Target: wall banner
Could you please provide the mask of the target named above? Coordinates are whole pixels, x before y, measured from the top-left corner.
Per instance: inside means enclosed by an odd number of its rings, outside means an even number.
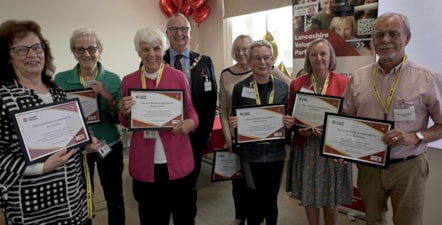
[[[377,17],[377,11],[378,7],[377,0],[357,0],[349,1],[347,5],[346,1],[334,0],[293,0],[293,71],[296,76],[304,73],[303,68],[306,49],[309,43],[315,39],[320,38],[326,38],[333,45],[337,58],[338,63],[336,72],[347,74],[357,68],[375,61],[374,54],[370,47],[371,30],[374,22]],[[343,2],[345,3],[339,4],[335,2]]]

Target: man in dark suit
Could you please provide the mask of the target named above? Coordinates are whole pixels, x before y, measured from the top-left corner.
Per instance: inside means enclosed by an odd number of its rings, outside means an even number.
[[[195,168],[192,174],[195,180],[195,205],[197,196],[196,189],[196,184],[197,178],[200,172],[201,166],[202,153],[204,149],[208,149],[215,115],[217,96],[217,87],[213,64],[211,58],[190,50],[189,45],[191,31],[191,27],[187,18],[182,14],[175,14],[168,20],[166,34],[171,46],[166,52],[164,57],[164,61],[174,67],[183,71],[189,84],[193,105],[196,110],[200,122],[198,127],[194,132],[189,134],[190,136],[195,162]]]

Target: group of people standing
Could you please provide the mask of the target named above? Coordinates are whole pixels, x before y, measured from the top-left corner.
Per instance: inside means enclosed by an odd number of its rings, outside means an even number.
[[[132,135],[129,156],[129,172],[133,180],[133,194],[138,206],[140,224],[168,225],[172,215],[174,224],[194,225],[197,208],[197,180],[201,167],[202,150],[208,148],[216,109],[217,85],[211,58],[189,49],[191,26],[185,15],[175,14],[168,20],[165,34],[156,27],[146,27],[137,31],[134,38],[134,46],[141,62],[141,67],[120,79],[118,75],[106,70],[100,62],[103,44],[95,31],[85,28],[74,30],[70,40],[70,48],[77,62],[73,69],[56,74],[49,43],[43,36],[39,25],[32,21],[6,21],[0,25],[0,69],[3,74],[0,80],[0,201],[9,225],[40,224],[91,224],[93,216],[88,183],[92,183],[96,166],[107,204],[109,224],[125,224],[125,210],[122,186],[123,154],[120,125],[128,127],[129,117],[136,100],[130,93],[130,89],[167,89],[183,91],[185,118],[169,130],[135,130]],[[373,27],[372,43],[379,60],[354,71],[350,77],[334,72],[337,62],[333,47],[325,38],[312,41],[307,49],[304,69],[307,73],[291,81],[274,66],[273,46],[265,40],[252,41],[248,35],[241,35],[233,42],[232,55],[237,64],[223,70],[220,77],[219,110],[225,141],[224,147],[240,155],[243,176],[232,181],[232,192],[235,205],[235,217],[231,224],[278,225],[278,198],[286,155],[286,140],[281,140],[237,145],[233,134],[238,122],[234,108],[273,104],[286,104],[288,109],[282,120],[291,146],[287,171],[286,189],[304,208],[310,225],[320,225],[320,208],[324,209],[325,225],[337,225],[338,205],[351,204],[353,187],[352,166],[349,162],[322,157],[319,153],[322,131],[317,127],[297,127],[291,114],[295,95],[297,91],[334,96],[344,96],[343,113],[354,116],[395,121],[395,127],[384,135],[383,142],[391,148],[390,165],[387,170],[358,164],[358,184],[366,210],[367,225],[386,224],[386,201],[391,197],[394,224],[423,224],[422,216],[426,181],[428,177],[428,162],[425,154],[427,143],[442,138],[442,79],[437,72],[407,60],[405,48],[411,37],[409,21],[406,15],[387,13],[378,17]],[[94,141],[80,149],[61,150],[48,157],[45,161],[27,166],[11,116],[14,111],[66,100],[68,91],[91,88],[98,95],[101,122],[87,125]],[[95,152],[99,142],[104,142],[112,149],[105,158]],[[427,129],[429,118],[433,119],[434,125]]]
[[[233,41],[232,54],[237,63],[231,67],[224,69],[220,77],[220,90],[219,97],[220,117],[226,142],[224,148],[229,149],[240,155],[243,177],[232,181],[232,190],[235,206],[235,218],[231,224],[261,224],[272,225],[277,224],[278,213],[277,198],[281,184],[284,162],[286,157],[285,140],[236,145],[233,136],[237,124],[234,109],[238,107],[273,104],[284,104],[288,105],[287,114],[284,118],[284,124],[287,128],[290,138],[294,133],[288,173],[287,191],[292,192],[292,197],[301,200],[301,205],[305,206],[310,224],[319,224],[319,207],[324,207],[327,224],[336,224],[337,218],[337,206],[343,204],[350,204],[352,200],[352,175],[351,164],[343,163],[338,163],[331,159],[324,158],[319,156],[319,149],[321,133],[317,128],[301,128],[293,126],[293,118],[291,114],[295,92],[305,89],[313,93],[337,96],[342,96],[349,78],[343,75],[336,74],[332,71],[336,68],[336,57],[332,46],[326,39],[318,39],[312,42],[307,49],[307,54],[304,69],[307,73],[287,83],[283,82],[273,75],[281,72],[273,67],[273,52],[272,45],[264,40],[252,41],[249,36],[241,35]],[[250,96],[244,93],[252,93]]]
[[[166,34],[154,27],[146,27],[137,31],[134,38],[134,47],[141,61],[141,67],[121,80],[120,76],[105,69],[100,60],[103,49],[103,44],[95,31],[88,28],[74,30],[69,42],[70,49],[77,63],[72,69],[56,74],[49,43],[42,35],[40,26],[33,21],[8,20],[0,25],[0,50],[2,55],[0,65],[3,72],[0,91],[1,118],[0,157],[0,198],[7,222],[12,225],[24,224],[91,224],[94,216],[93,197],[95,168],[97,169],[107,206],[109,224],[126,224],[122,174],[124,166],[121,125],[128,127],[128,116],[136,100],[129,94],[129,89],[178,89],[183,91],[185,118],[171,130],[149,131],[133,131],[129,156],[129,171],[133,181],[133,195],[138,204],[140,224],[168,224],[172,213],[174,224],[195,224],[197,193],[196,184],[201,166],[202,150],[208,148],[216,110],[217,88],[213,65],[210,57],[189,50],[191,27],[185,15],[177,14],[168,19]],[[56,152],[42,162],[27,165],[11,116],[14,111],[67,100],[67,92],[90,88],[98,97],[100,122],[86,125],[93,141],[80,149],[67,149]],[[103,143],[111,149],[104,157],[96,152],[98,146]]]
[[[337,62],[333,46],[325,39],[316,39],[307,46],[304,68],[305,74],[291,81],[287,90],[272,74],[272,47],[264,41],[251,42],[248,36],[239,36],[233,43],[232,54],[237,63],[223,71],[220,78],[220,117],[226,142],[224,146],[239,154],[243,171],[243,179],[233,180],[232,192],[235,205],[235,218],[231,224],[277,224],[278,211],[276,198],[282,175],[281,159],[285,157],[284,147],[278,141],[236,145],[233,136],[237,121],[232,108],[265,104],[287,103],[287,111],[283,121],[290,139],[291,148],[288,160],[286,190],[303,205],[310,225],[320,225],[320,208],[323,208],[324,224],[329,225],[338,225],[338,206],[352,203],[353,189],[352,166],[349,162],[327,158],[320,156],[320,145],[323,133],[320,127],[299,127],[294,125],[292,114],[295,93],[299,91],[323,95],[344,97],[342,113],[349,115],[396,122],[395,128],[385,133],[381,140],[392,149],[387,169],[358,164],[357,182],[366,210],[366,224],[373,225],[386,224],[387,201],[391,198],[394,224],[423,224],[423,212],[425,188],[429,170],[426,155],[427,143],[442,138],[441,126],[442,120],[442,94],[440,73],[406,59],[405,48],[411,37],[409,20],[405,15],[394,13],[385,13],[377,18],[373,26],[371,41],[379,61],[355,70],[350,76],[342,75],[334,72]],[[434,121],[434,125],[427,128],[429,117]]]

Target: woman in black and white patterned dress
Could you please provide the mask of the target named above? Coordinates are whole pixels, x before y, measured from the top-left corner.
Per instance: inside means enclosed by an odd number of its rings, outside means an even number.
[[[48,43],[42,36],[40,26],[32,21],[23,21],[9,20],[0,25],[0,124],[0,205],[4,210],[9,225],[48,224],[52,225],[65,224],[78,225],[91,224],[88,215],[88,207],[86,193],[87,191],[81,152],[76,149],[70,151],[62,150],[51,155],[43,162],[28,165],[22,152],[16,130],[11,118],[11,111],[19,110],[59,101],[66,100],[66,95],[53,81],[51,76],[54,72],[53,58]],[[90,151],[92,146],[87,146]]]

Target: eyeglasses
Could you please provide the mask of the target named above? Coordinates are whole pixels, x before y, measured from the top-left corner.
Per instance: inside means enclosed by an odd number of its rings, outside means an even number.
[[[181,27],[169,27],[168,29],[171,34],[176,34],[179,29],[182,33],[186,33],[188,32],[190,28],[188,26],[185,26]]]
[[[260,61],[263,59],[265,60],[263,61],[269,61],[273,59],[273,56],[272,55],[268,55],[260,56],[256,55],[251,57],[253,59],[251,60]]]
[[[28,53],[30,48],[31,49],[32,49],[35,54],[40,54],[44,52],[45,47],[44,43],[39,43],[31,46],[17,46],[10,48],[16,55],[21,56],[26,56]]]
[[[96,46],[89,46],[88,48],[78,47],[74,47],[75,53],[80,55],[84,54],[87,49],[87,51],[89,54],[93,54],[97,51],[98,47]]]

